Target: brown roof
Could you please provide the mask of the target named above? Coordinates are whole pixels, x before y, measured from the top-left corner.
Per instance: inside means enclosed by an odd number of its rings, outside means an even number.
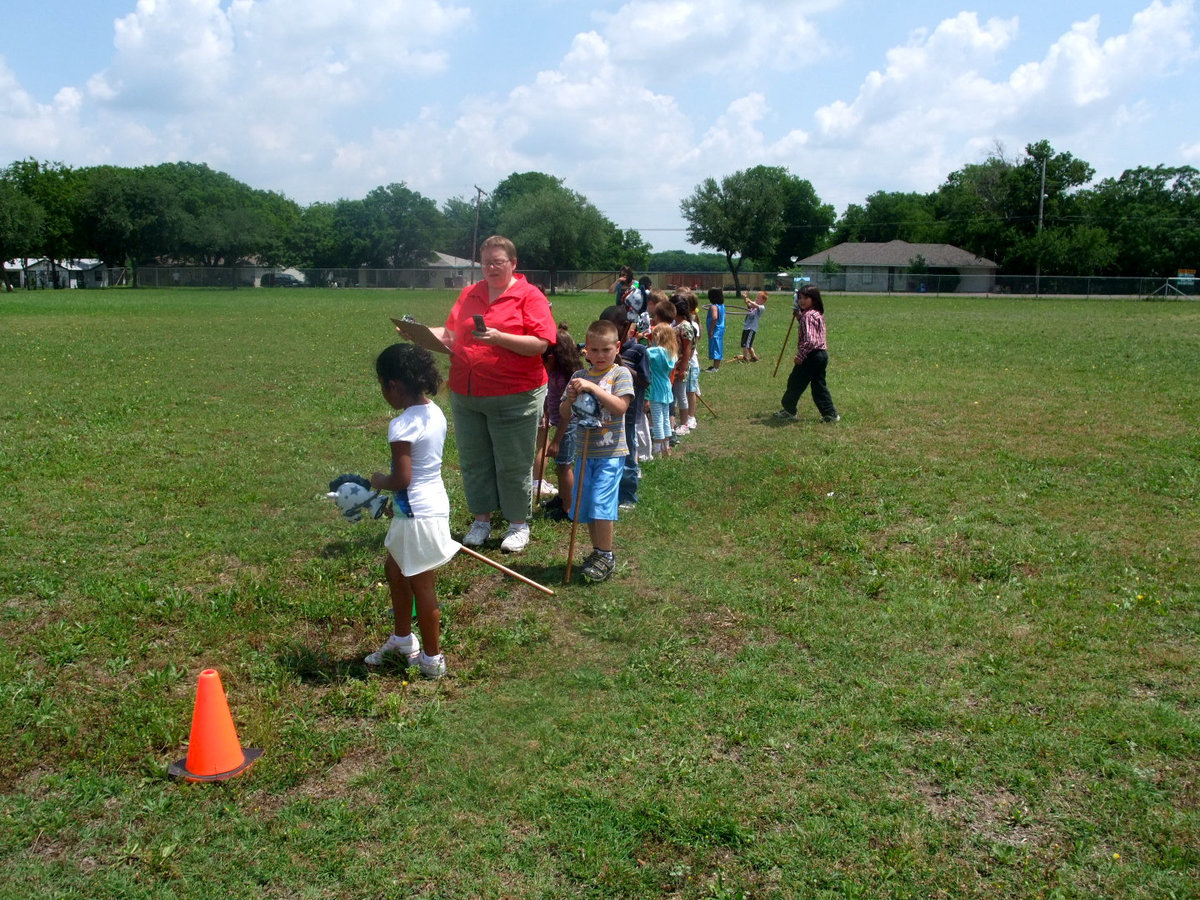
[[[796,265],[821,265],[828,259],[845,266],[907,267],[918,255],[924,258],[927,265],[934,268],[998,268],[996,263],[949,244],[925,243],[911,243],[899,240],[883,243],[845,242],[798,261]]]

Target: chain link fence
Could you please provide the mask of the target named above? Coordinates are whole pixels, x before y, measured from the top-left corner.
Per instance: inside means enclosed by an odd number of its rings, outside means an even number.
[[[355,268],[287,270],[267,267],[143,266],[134,270],[118,268],[104,270],[105,277],[88,284],[62,281],[58,286],[48,279],[8,279],[8,289],[51,289],[57,287],[113,286],[135,284],[140,287],[270,288],[314,286],[399,290],[410,289],[442,289],[456,292],[482,277],[478,267],[448,270],[443,268],[377,269]],[[809,272],[809,281],[825,291],[882,294],[1011,296],[1126,297],[1165,299],[1194,299],[1200,296],[1200,284],[1190,278],[1029,275],[994,275],[981,282],[976,277],[950,273],[861,272],[847,273]],[[590,270],[550,272],[541,270],[521,270],[528,280],[549,294],[608,293],[617,277],[615,272]],[[652,287],[665,289],[688,288],[702,295],[714,287],[730,291],[734,286],[730,272],[649,272]],[[744,290],[792,291],[794,278],[791,273],[740,272],[737,285]]]

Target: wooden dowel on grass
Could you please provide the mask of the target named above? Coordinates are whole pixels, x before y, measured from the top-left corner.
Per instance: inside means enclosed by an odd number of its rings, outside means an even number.
[[[509,576],[552,596],[556,593],[551,589],[542,585],[499,563],[486,556],[475,551],[465,546],[460,546],[460,551],[499,570]]]

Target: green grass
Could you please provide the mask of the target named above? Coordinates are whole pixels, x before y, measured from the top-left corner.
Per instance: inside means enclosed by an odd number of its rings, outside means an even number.
[[[1195,897],[1200,879],[1200,502],[1200,308],[1191,303],[830,296],[831,389],[844,421],[823,427],[806,395],[800,424],[772,420],[790,363],[771,376],[787,325],[781,297],[763,318],[758,365],[727,364],[701,384],[712,410],[674,458],[648,464],[639,507],[617,525],[618,574],[603,586],[563,585],[568,526],[537,520],[529,553],[507,563],[558,591],[552,599],[463,557],[443,568],[439,581],[451,678],[431,684],[360,664],[389,628],[380,522],[346,525],[323,495],[333,475],[384,468],[387,410],[372,376],[373,356],[395,336],[387,317],[407,312],[436,324],[452,301],[450,292],[111,290],[0,295],[0,856],[4,897]],[[198,671],[219,669],[243,744],[266,750],[254,770],[220,786],[169,782],[165,767],[185,755]],[[579,335],[605,302],[601,295],[556,298],[555,311]],[[446,472],[458,530],[467,524],[451,435]]]

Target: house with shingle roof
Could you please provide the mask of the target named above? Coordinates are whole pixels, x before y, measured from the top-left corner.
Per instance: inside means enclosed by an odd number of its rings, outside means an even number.
[[[894,240],[884,243],[846,242],[797,261],[794,266],[815,284],[825,289],[870,292],[917,292],[925,290],[946,292],[985,293],[994,290],[997,263],[949,244],[917,243]]]
[[[438,270],[442,273],[445,287],[450,288],[461,288],[474,273],[474,267],[471,260],[436,251],[434,251],[428,264],[429,268]]]

